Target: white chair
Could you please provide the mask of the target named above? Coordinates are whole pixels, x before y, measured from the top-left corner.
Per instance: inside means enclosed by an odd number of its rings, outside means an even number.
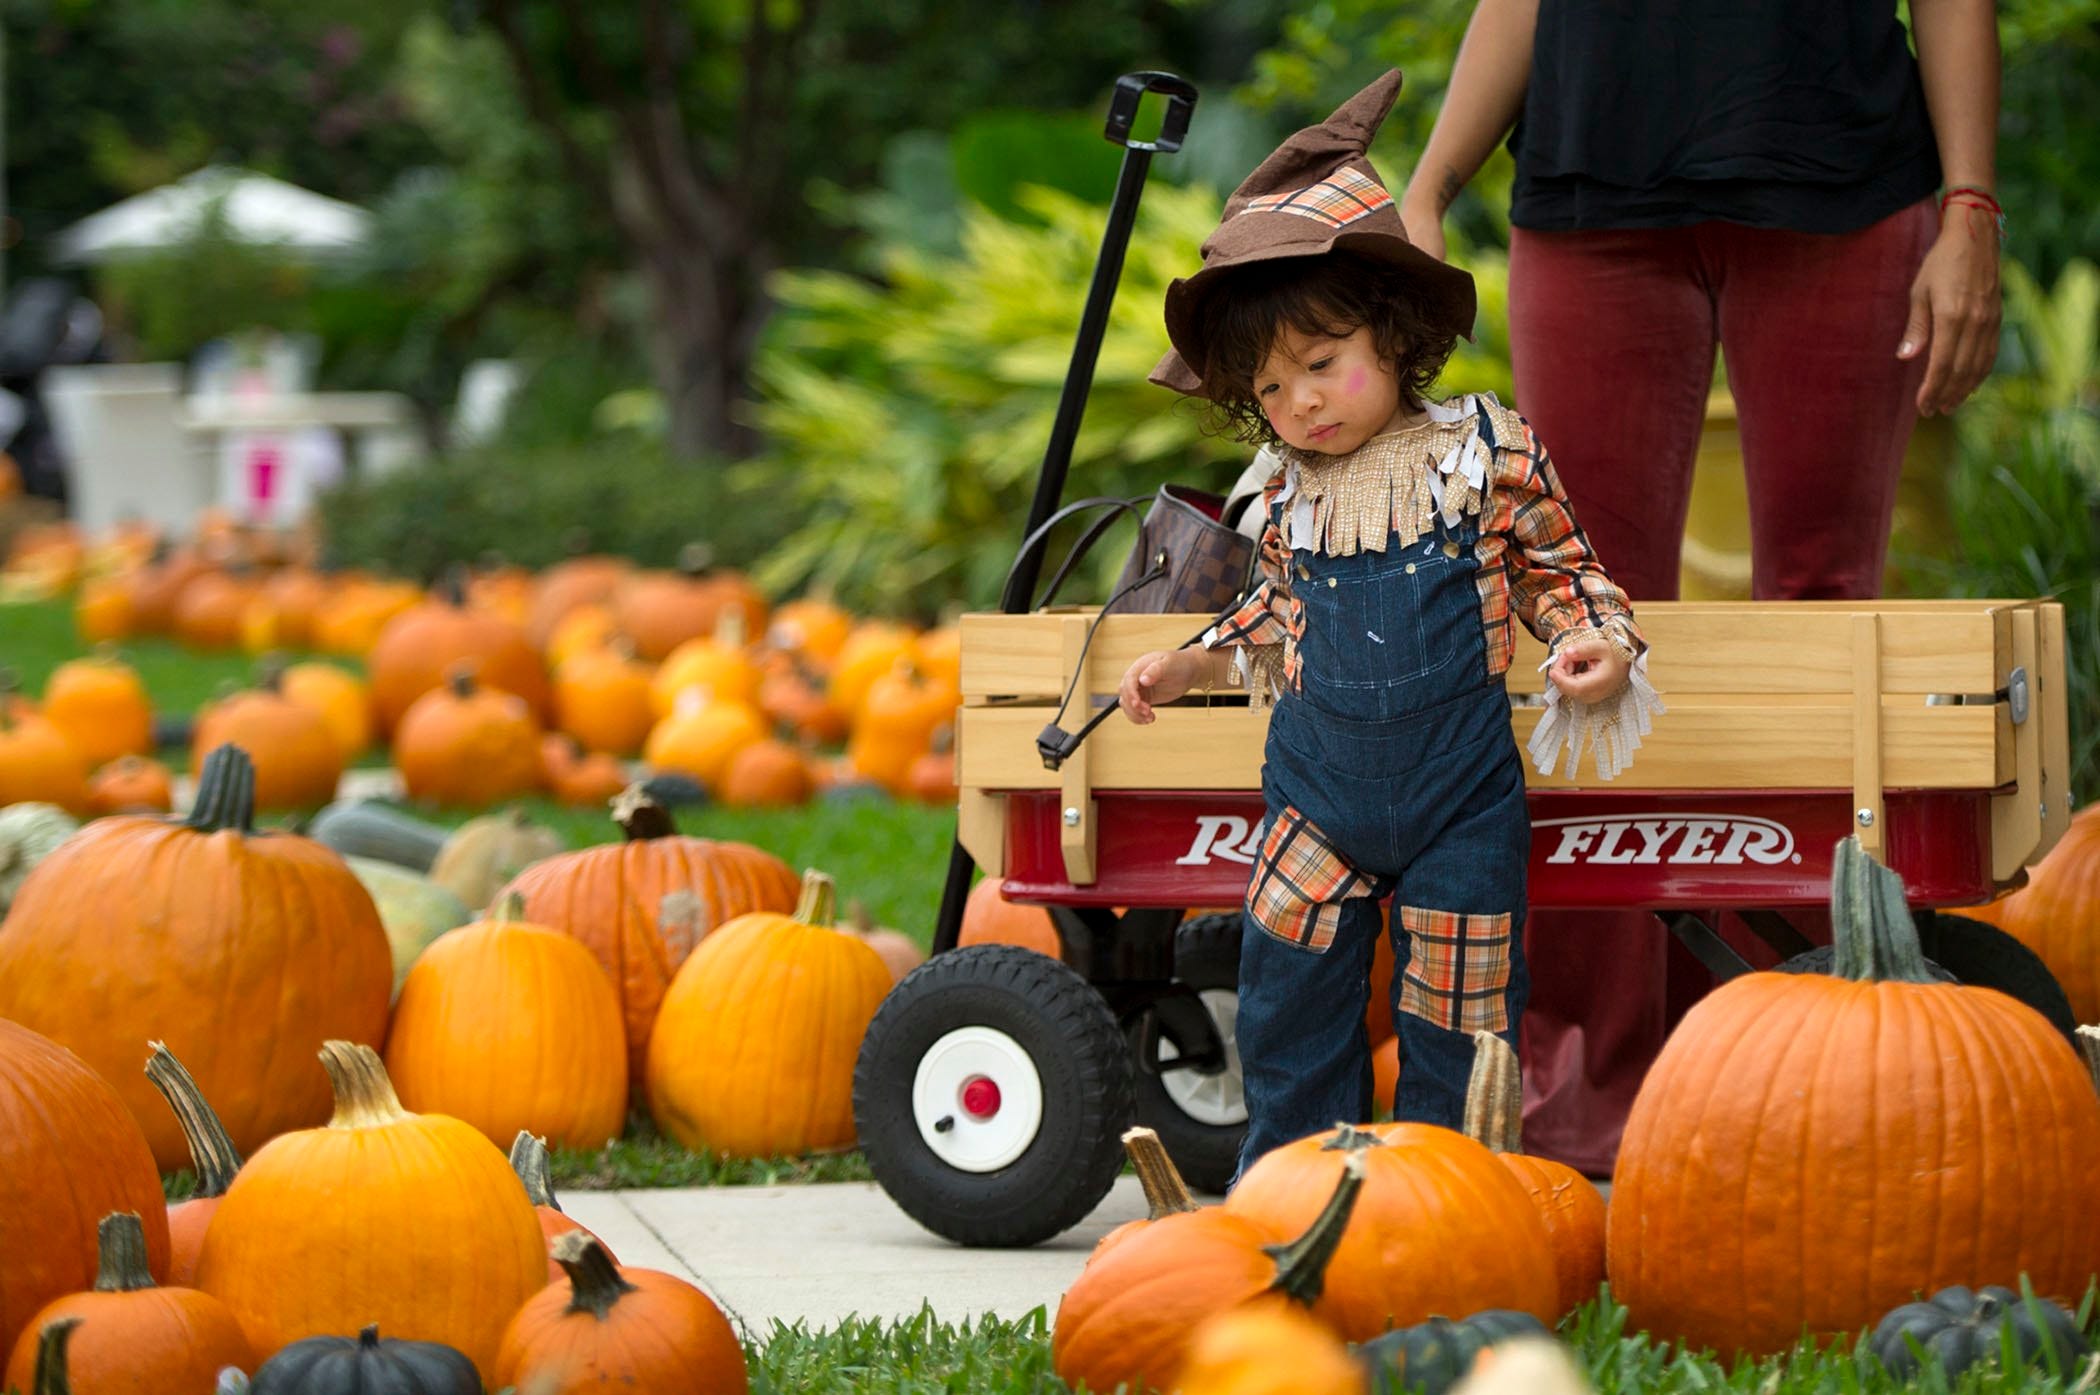
[[[41,388],[68,471],[69,511],[75,523],[91,534],[103,532],[123,519],[136,518],[180,535],[193,526],[197,514],[216,500],[215,464],[195,450],[179,423],[182,371],[175,363],[54,367],[46,372]]]

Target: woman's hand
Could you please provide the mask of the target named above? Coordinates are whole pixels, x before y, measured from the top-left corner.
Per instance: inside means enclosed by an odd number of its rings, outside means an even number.
[[[1421,196],[1409,185],[1400,207],[1400,215],[1409,240],[1413,245],[1441,261],[1446,259],[1447,249],[1442,213],[1434,204],[1434,196]]]
[[[1560,648],[1548,672],[1548,677],[1566,698],[1586,703],[1598,702],[1613,695],[1627,681],[1629,662],[1609,641],[1598,638],[1571,641]]]
[[[1954,204],[1947,208],[1941,232],[1921,266],[1910,293],[1911,309],[1897,357],[1905,360],[1927,352],[1926,370],[1916,399],[1920,415],[1950,414],[1987,376],[1998,352],[2001,315],[1998,238],[1993,216],[1986,210]]]
[[[1196,683],[1212,660],[1211,652],[1194,648],[1171,651],[1151,651],[1134,661],[1124,675],[1118,689],[1119,704],[1127,717],[1136,724],[1150,724],[1155,718],[1153,704],[1171,702],[1186,694]]]

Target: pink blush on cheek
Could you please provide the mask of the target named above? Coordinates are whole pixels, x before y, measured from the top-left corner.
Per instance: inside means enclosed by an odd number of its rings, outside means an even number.
[[[1357,368],[1351,372],[1346,385],[1346,390],[1352,394],[1360,393],[1366,387],[1367,375],[1363,369]]]

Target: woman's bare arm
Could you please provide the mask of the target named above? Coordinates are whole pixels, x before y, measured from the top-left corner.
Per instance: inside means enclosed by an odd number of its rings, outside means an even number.
[[[1539,0],[1478,0],[1457,54],[1447,92],[1427,144],[1403,194],[1400,211],[1411,241],[1441,258],[1446,251],[1441,223],[1452,202],[1513,126],[1528,84]]]

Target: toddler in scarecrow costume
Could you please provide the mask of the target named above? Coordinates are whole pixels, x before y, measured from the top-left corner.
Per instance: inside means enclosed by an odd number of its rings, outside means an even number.
[[[1401,74],[1392,71],[1274,152],[1231,196],[1196,274],[1171,284],[1164,312],[1173,348],[1151,380],[1207,402],[1228,428],[1269,448],[1259,584],[1194,647],[1142,655],[1124,675],[1118,699],[1134,722],[1201,684],[1240,684],[1270,712],[1263,775],[1266,821],[1245,904],[1237,1027],[1249,1122],[1240,1172],[1265,1150],[1337,1123],[1372,1118],[1370,1054],[1363,1023],[1381,899],[1393,897],[1394,1011],[1402,1060],[1395,1117],[1458,1127],[1478,1030],[1514,1038],[1528,988],[1521,947],[1530,828],[1505,679],[1516,619],[1550,646],[1548,709],[1529,747],[1543,774],[1591,749],[1604,778],[1623,770],[1659,703],[1645,677],[1645,648],[1626,597],[1594,558],[1541,445],[1523,419],[1484,393],[1437,403],[1422,395],[1476,314],[1472,277],[1414,248],[1365,149],[1397,97]]]

